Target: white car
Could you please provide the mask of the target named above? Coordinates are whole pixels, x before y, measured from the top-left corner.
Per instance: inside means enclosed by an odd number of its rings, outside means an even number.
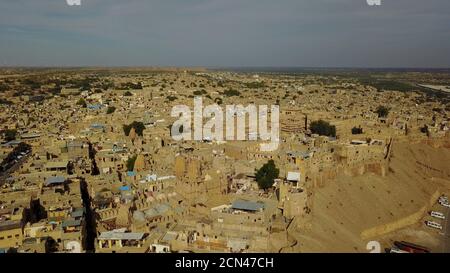
[[[450,204],[447,202],[440,201],[439,204],[445,207],[450,208]]]
[[[443,213],[435,211],[431,211],[430,214],[431,216],[436,218],[444,220],[445,219],[445,215]]]
[[[425,221],[425,224],[430,227],[437,229],[442,230],[442,225],[439,224],[439,223],[431,221]]]

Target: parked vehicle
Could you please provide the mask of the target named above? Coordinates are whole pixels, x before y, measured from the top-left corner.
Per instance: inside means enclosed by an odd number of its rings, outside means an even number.
[[[395,246],[394,246],[390,249],[389,253],[410,253],[410,252],[402,250]]]
[[[445,219],[445,215],[443,213],[435,211],[431,211],[430,214],[431,216],[439,219],[443,219],[443,220]]]
[[[441,224],[438,223],[433,221],[425,221],[425,224],[430,227],[441,230],[443,229]]]
[[[430,253],[430,250],[427,248],[419,245],[404,241],[398,242],[400,241],[395,241],[394,244],[394,246],[403,251],[410,253]]]
[[[439,200],[439,204],[445,207],[450,208],[450,204],[448,202],[440,201]]]

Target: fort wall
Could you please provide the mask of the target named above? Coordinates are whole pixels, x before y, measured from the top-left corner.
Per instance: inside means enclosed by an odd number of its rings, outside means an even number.
[[[429,200],[429,202],[422,207],[416,212],[410,215],[389,223],[370,228],[362,231],[360,237],[364,240],[374,237],[380,236],[397,230],[417,223],[421,220],[424,215],[437,201],[441,193],[439,190],[436,190]]]

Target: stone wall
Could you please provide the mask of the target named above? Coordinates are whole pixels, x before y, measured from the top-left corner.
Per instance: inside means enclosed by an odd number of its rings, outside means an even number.
[[[313,187],[324,187],[327,182],[335,180],[338,175],[344,175],[352,177],[363,175],[367,173],[372,173],[381,176],[385,177],[388,164],[383,160],[379,161],[362,163],[349,166],[340,166],[328,168],[320,172],[307,175],[312,182]]]
[[[374,227],[367,229],[362,231],[360,237],[364,240],[374,237],[380,236],[394,231],[417,223],[421,220],[425,213],[430,210],[430,209],[437,201],[441,193],[439,190],[436,190],[434,194],[430,198],[429,202],[422,207],[416,212],[410,215],[392,222]]]

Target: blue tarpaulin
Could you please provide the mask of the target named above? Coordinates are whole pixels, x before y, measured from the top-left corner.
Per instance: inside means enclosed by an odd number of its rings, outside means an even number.
[[[120,187],[120,190],[123,191],[129,191],[130,189],[130,187],[128,186],[124,186]]]

